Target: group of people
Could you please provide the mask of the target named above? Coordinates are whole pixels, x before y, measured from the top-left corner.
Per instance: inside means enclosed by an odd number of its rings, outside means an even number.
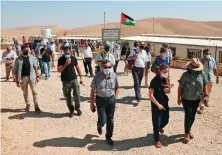
[[[170,93],[173,86],[170,82],[169,68],[172,58],[172,54],[167,44],[163,44],[159,54],[152,64],[151,59],[151,47],[149,43],[146,45],[142,42],[135,42],[132,48],[127,41],[121,50],[119,43],[115,43],[113,48],[107,44],[104,45],[104,51],[98,52],[95,58],[96,67],[94,76],[91,65],[92,59],[92,49],[89,42],[82,42],[81,52],[85,69],[86,75],[90,74],[93,78],[91,83],[90,108],[92,112],[97,111],[98,116],[97,129],[98,133],[102,135],[102,128],[106,123],[106,139],[108,144],[114,145],[112,138],[114,127],[114,120],[115,106],[119,92],[119,86],[118,77],[116,73],[118,62],[121,58],[125,63],[124,72],[128,76],[128,70],[132,70],[132,75],[134,82],[135,98],[137,101],[137,106],[141,101],[141,83],[145,72],[145,84],[149,89],[149,97],[151,101],[153,130],[155,145],[157,148],[161,148],[159,133],[164,133],[164,127],[168,124],[169,118],[169,99],[167,95]],[[187,143],[194,137],[191,133],[191,128],[194,122],[197,110],[200,104],[200,113],[203,113],[204,105],[209,106],[209,97],[214,79],[215,74],[217,78],[215,83],[219,83],[219,77],[217,71],[215,59],[210,56],[210,49],[204,49],[204,58],[200,59],[194,58],[187,64],[187,71],[185,71],[179,80],[178,95],[178,106],[182,103],[185,113],[185,122],[184,120],[185,133],[184,142]],[[10,45],[1,57],[5,61],[7,69],[6,72],[7,79],[9,78],[8,71],[9,66],[13,66],[13,72],[15,75],[15,81],[18,87],[22,88],[26,106],[26,111],[30,111],[30,103],[28,99],[28,84],[32,91],[35,110],[39,114],[41,111],[38,102],[38,94],[36,90],[36,83],[39,82],[39,75],[37,62],[35,58],[30,52],[30,48],[27,44],[21,45],[21,55],[16,58],[16,55],[9,52],[12,52]],[[77,111],[77,115],[81,116],[82,112],[80,109],[80,93],[79,84],[83,85],[83,80],[81,70],[78,62],[70,46],[66,46],[62,49],[63,53],[58,60],[57,71],[61,73],[62,89],[69,111],[69,117],[73,117],[75,109]],[[43,71],[40,66],[41,74],[45,74],[47,80],[50,76],[50,61],[54,59],[52,50],[45,44],[40,44],[43,45],[36,48],[39,66],[42,60]],[[148,86],[148,70],[151,69],[156,75],[151,81]],[[72,102],[72,94],[73,92],[74,104]],[[79,76],[79,81],[77,78],[77,72]]]

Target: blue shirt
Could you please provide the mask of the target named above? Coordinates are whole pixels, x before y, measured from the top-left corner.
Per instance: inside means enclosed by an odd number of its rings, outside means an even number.
[[[216,62],[214,58],[212,57],[211,56],[209,60],[207,60],[203,58],[200,59],[200,60],[204,66],[204,70],[203,70],[207,77],[209,82],[213,82],[214,80],[214,69],[216,69]]]
[[[154,61],[154,64],[158,66],[161,64],[165,64],[168,65],[169,61],[169,57],[166,56],[164,59],[161,59],[160,56],[157,56]]]

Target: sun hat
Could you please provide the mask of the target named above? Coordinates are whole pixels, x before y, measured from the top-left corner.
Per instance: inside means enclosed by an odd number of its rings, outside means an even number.
[[[202,71],[204,67],[203,66],[203,65],[199,60],[198,58],[192,58],[191,61],[190,60],[187,64],[187,68],[188,68],[195,71]]]

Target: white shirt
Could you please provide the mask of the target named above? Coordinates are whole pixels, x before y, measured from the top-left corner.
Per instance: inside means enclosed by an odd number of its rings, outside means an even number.
[[[105,55],[105,52],[100,52],[96,55],[95,60],[97,62],[105,60],[109,60],[112,64],[114,67],[115,63],[115,59],[114,56],[110,53],[106,53]]]
[[[82,58],[92,58],[92,51],[90,46],[87,46],[82,52]]]
[[[14,62],[17,57],[16,52],[15,53],[12,49],[11,52],[5,51],[4,53],[3,51],[2,58],[3,62],[5,62],[7,64],[14,63]]]
[[[148,62],[147,55],[146,51],[144,50],[143,50],[139,52],[139,49],[137,49],[138,53],[136,53],[134,49],[136,48],[134,47],[133,47],[129,56],[129,57],[134,56],[137,54],[138,54],[136,58],[134,66],[140,68],[145,68],[145,63]]]
[[[55,44],[51,44],[50,47],[51,50],[54,54],[56,50]]]
[[[115,61],[116,61],[120,60],[121,50],[120,49],[120,45],[116,44],[114,47],[113,51],[113,55],[115,59]]]
[[[166,56],[168,57],[168,61],[169,63],[172,59],[172,53],[170,49],[167,49]]]

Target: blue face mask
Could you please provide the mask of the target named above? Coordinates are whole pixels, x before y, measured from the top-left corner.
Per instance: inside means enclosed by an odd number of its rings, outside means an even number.
[[[66,59],[70,58],[70,54],[64,54],[65,58],[68,58]]]
[[[107,75],[111,73],[111,69],[107,68],[108,69],[104,69],[103,72],[106,76]]]

